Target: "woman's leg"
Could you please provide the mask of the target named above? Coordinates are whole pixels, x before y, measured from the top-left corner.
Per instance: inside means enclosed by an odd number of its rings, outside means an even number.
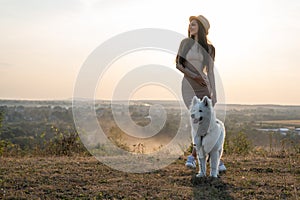
[[[196,149],[197,148],[193,147],[192,152],[192,156],[194,156],[195,160],[197,158],[197,154]]]

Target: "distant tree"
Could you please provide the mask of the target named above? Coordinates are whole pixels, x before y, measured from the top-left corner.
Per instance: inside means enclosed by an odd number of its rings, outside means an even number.
[[[2,111],[0,106],[0,155],[1,157],[3,153],[8,144],[6,141],[1,139],[1,131],[2,127],[3,115],[3,109]]]
[[[2,124],[3,118],[3,112],[4,111],[0,110],[0,135],[1,133]]]

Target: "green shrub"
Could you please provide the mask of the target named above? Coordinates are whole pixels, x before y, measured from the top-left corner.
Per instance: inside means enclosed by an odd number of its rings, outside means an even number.
[[[14,155],[14,156],[19,154],[21,151],[19,146],[7,140],[0,140],[0,156],[9,156]]]
[[[248,154],[252,151],[253,147],[251,142],[247,137],[245,133],[241,132],[240,131],[237,135],[227,139],[225,142],[224,147],[224,151],[229,154],[239,154],[244,155]]]
[[[44,147],[40,147],[45,149],[40,149],[38,150],[38,154],[58,155],[59,156],[63,155],[70,156],[74,154],[81,154],[86,155],[84,154],[89,154],[82,143],[77,132],[75,130],[73,131],[67,131],[61,132],[58,128],[54,127],[52,127],[54,131],[55,135],[53,139],[52,137],[49,141],[44,141]],[[41,136],[43,139],[43,134]]]

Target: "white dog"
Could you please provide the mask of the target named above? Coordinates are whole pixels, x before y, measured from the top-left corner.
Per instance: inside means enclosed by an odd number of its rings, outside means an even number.
[[[211,100],[206,96],[201,100],[194,95],[190,109],[191,119],[192,135],[193,141],[196,146],[197,155],[198,159],[199,167],[199,172],[196,177],[201,177],[206,176],[206,161],[209,154],[210,158],[210,176],[217,177],[219,170],[218,170],[220,159],[222,155],[223,151],[223,147],[225,136],[225,130],[224,125],[221,121],[216,118],[215,112]]]

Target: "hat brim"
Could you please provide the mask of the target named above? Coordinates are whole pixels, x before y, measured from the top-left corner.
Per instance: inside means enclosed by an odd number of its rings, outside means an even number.
[[[198,16],[190,16],[189,20],[190,22],[195,19],[195,20],[199,21],[200,20],[196,17]]]

